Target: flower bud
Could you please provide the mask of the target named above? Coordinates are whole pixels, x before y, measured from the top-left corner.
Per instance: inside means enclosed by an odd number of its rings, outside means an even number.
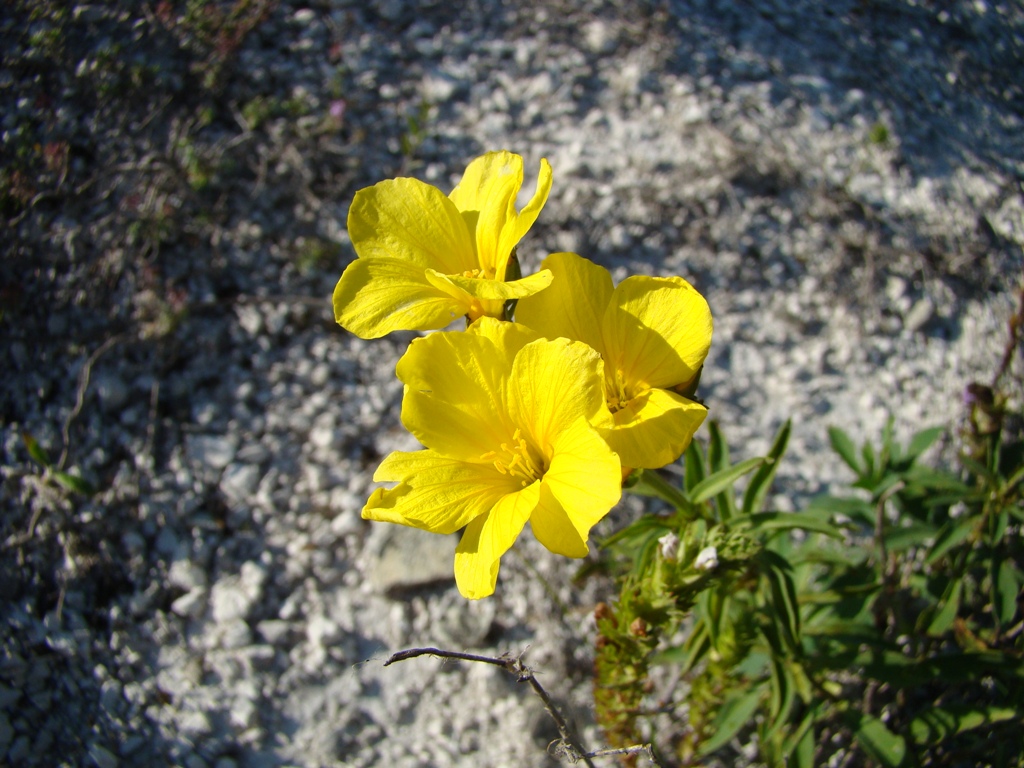
[[[717,549],[715,546],[708,546],[701,550],[694,562],[694,568],[698,570],[707,571],[715,569],[719,563]]]
[[[679,546],[679,537],[673,532],[669,532],[658,539],[659,546],[662,557],[666,560],[674,560],[677,558]]]

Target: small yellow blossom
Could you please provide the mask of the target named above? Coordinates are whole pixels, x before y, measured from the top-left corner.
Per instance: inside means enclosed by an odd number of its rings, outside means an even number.
[[[405,387],[401,420],[426,448],[418,451],[390,453],[376,470],[374,481],[398,484],[372,493],[363,510],[363,518],[396,523],[446,535],[465,527],[455,558],[456,583],[462,595],[473,600],[494,593],[500,558],[512,545],[528,521],[537,539],[551,552],[571,557],[586,556],[589,530],[620,500],[620,462],[589,422],[602,407],[601,361],[591,347],[564,339],[549,341],[522,326],[484,317],[463,333],[437,333],[413,341],[397,368]]]
[[[604,384],[606,407],[603,415],[593,422],[626,467],[657,469],[675,460],[686,448],[708,412],[705,407],[682,394],[694,385],[710,346],[713,320],[707,302],[689,283],[678,277],[631,276],[614,287],[609,271],[573,253],[551,254],[541,265],[555,275],[550,289],[519,301],[515,319],[551,339],[562,337],[583,342],[595,349],[604,360]]]
[[[535,221],[549,196],[552,180],[550,164],[542,159],[536,193],[521,211],[516,211],[516,200],[523,181],[523,161],[521,156],[505,151],[487,153],[471,162],[457,187],[447,196],[437,188],[413,178],[388,179],[356,193],[348,214],[348,233],[358,256],[345,270],[332,294],[336,322],[361,338],[377,338],[396,330],[427,330],[443,328],[464,314],[472,321],[482,316],[502,318],[505,303],[540,291],[551,283],[551,274],[545,271],[518,280],[518,266],[509,267],[516,246]]]

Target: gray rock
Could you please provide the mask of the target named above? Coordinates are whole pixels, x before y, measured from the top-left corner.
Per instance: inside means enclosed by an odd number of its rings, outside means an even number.
[[[97,768],[117,768],[120,764],[118,758],[103,746],[94,743],[89,745],[88,750],[89,756]]]
[[[207,591],[205,587],[196,587],[173,601],[171,605],[171,611],[177,615],[186,618],[199,618],[205,610],[207,603]]]
[[[14,730],[6,713],[0,711],[0,754],[6,754],[14,737]]]
[[[238,503],[246,501],[253,495],[260,481],[262,474],[258,466],[251,464],[234,463],[227,466],[220,480],[220,488],[230,502]]]
[[[907,314],[904,319],[904,327],[909,333],[914,333],[924,328],[930,321],[934,315],[935,311],[935,306],[931,299],[927,296],[915,302]]]
[[[454,559],[457,537],[437,535],[403,526],[378,524],[383,529],[379,536],[378,551],[368,568],[370,583],[380,591],[388,593],[433,584],[454,581]]]
[[[190,435],[186,441],[186,453],[192,462],[217,470],[221,470],[228,466],[234,458],[238,447],[238,439],[232,435],[208,435]]]
[[[129,395],[129,390],[123,379],[114,372],[107,370],[93,372],[92,383],[102,409],[107,413],[115,413],[119,411],[126,405]]]
[[[222,623],[245,618],[251,609],[254,601],[252,594],[240,585],[236,578],[229,577],[219,581],[213,585],[210,595],[210,605],[212,615],[215,621]]]

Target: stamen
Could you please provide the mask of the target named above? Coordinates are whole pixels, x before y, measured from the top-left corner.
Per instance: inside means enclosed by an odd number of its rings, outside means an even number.
[[[482,460],[492,462],[496,469],[502,474],[520,478],[520,484],[524,488],[531,484],[542,476],[543,472],[534,457],[526,440],[522,438],[521,431],[517,428],[513,435],[513,443],[502,443],[499,451],[489,451],[481,455]]]

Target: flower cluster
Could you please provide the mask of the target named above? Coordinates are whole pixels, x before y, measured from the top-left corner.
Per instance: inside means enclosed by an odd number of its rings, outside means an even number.
[[[456,552],[455,575],[460,593],[474,600],[494,593],[500,560],[528,522],[535,536],[549,551],[571,557],[585,557],[590,529],[619,502],[623,477],[633,468],[658,468],[678,459],[707,414],[704,406],[691,398],[711,341],[712,319],[706,300],[682,278],[631,276],[615,286],[607,270],[573,253],[552,253],[536,274],[522,277],[515,249],[543,209],[553,181],[550,166],[542,160],[537,190],[524,208],[515,208],[523,177],[522,157],[502,150],[474,159],[450,195],[415,179],[395,178],[358,191],[350,209],[347,228],[358,257],[346,268],[332,296],[337,323],[362,338],[377,338],[397,330],[438,330],[465,316],[467,330],[433,333],[412,342],[396,369],[404,388],[401,421],[425,449],[390,453],[377,469],[373,480],[393,486],[374,490],[363,510],[363,517],[447,534],[465,529]]]

